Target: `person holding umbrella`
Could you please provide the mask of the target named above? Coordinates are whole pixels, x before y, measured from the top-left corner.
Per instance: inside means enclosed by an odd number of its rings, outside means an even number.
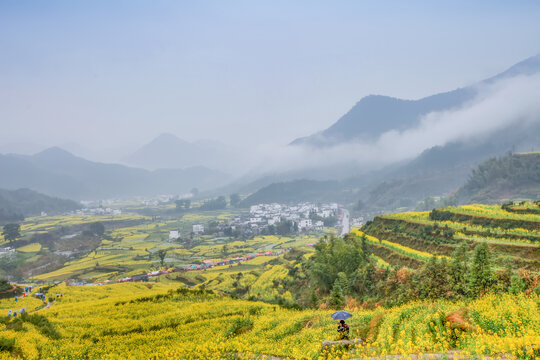
[[[348,312],[346,311],[339,311],[335,313],[330,316],[335,320],[340,320],[338,324],[338,328],[337,329],[339,336],[339,340],[348,340],[349,338],[349,327],[345,322],[344,320],[353,316]]]

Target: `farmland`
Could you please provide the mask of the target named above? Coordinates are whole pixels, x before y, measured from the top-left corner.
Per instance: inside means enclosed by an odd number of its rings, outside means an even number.
[[[540,340],[539,255],[536,203],[523,203],[510,207],[477,205],[466,207],[449,207],[432,211],[382,215],[342,238],[336,238],[331,230],[292,236],[258,235],[246,240],[207,233],[169,242],[169,230],[188,229],[196,223],[215,221],[233,216],[230,210],[188,214],[178,219],[163,219],[133,215],[122,215],[117,222],[107,217],[105,230],[94,249],[54,270],[35,275],[34,279],[49,284],[56,280],[78,279],[96,283],[159,269],[212,262],[212,267],[197,267],[195,271],[166,272],[143,283],[124,283],[95,286],[68,286],[64,281],[49,288],[47,296],[55,302],[47,309],[36,297],[0,300],[1,311],[26,307],[31,311],[17,323],[11,318],[3,318],[1,359],[15,355],[25,359],[208,359],[263,358],[270,355],[285,359],[336,359],[380,357],[390,354],[442,354],[450,358],[458,355],[532,359],[538,356]],[[21,256],[43,256],[50,245],[41,243],[27,230],[55,232],[72,221],[68,236],[95,222],[90,219],[44,219],[25,225],[17,252]],[[355,336],[366,340],[367,344],[349,349],[321,350],[320,341],[335,339],[335,323],[329,316],[336,309],[348,309],[354,316],[348,321]],[[222,259],[261,254],[228,264]],[[159,258],[160,250],[166,250],[166,256]],[[63,297],[54,298],[54,293],[64,293]]]
[[[50,308],[33,311],[19,320],[20,328],[9,326],[18,322],[3,317],[2,345],[0,359],[8,359],[14,355],[27,359],[219,359],[245,358],[255,355],[270,355],[293,359],[359,358],[389,354],[412,354],[444,353],[457,348],[465,355],[482,355],[513,354],[523,358],[532,358],[534,349],[531,345],[540,343],[540,326],[539,299],[537,295],[526,296],[492,295],[467,303],[442,301],[434,303],[416,302],[388,309],[382,307],[375,310],[349,309],[353,315],[349,322],[354,335],[368,340],[367,345],[348,350],[338,348],[321,352],[320,341],[335,338],[335,322],[330,318],[331,310],[291,310],[264,303],[233,299],[210,291],[178,289],[169,284],[134,284],[129,283],[94,287],[68,287],[61,285],[51,288],[49,292],[64,293]],[[469,314],[462,323],[454,322],[452,315],[465,312]],[[0,308],[6,309],[13,305],[13,300],[1,300]]]
[[[423,212],[398,213],[378,216],[360,230],[354,230],[358,234],[368,234],[375,254],[393,265],[420,267],[428,257],[419,256],[419,252],[440,256],[451,256],[459,245],[464,243],[472,249],[476,244],[487,243],[499,265],[509,260],[515,269],[523,268],[538,271],[540,267],[540,219],[538,203],[521,203],[511,207],[496,205],[469,205],[458,207],[450,207]]]
[[[289,236],[273,235],[257,235],[250,238],[240,238],[224,235],[217,230],[211,230],[213,226],[239,215],[239,210],[229,209],[219,211],[189,212],[176,215],[163,217],[132,214],[43,216],[29,218],[21,224],[21,237],[10,244],[0,237],[0,247],[13,247],[16,251],[13,256],[0,259],[4,271],[20,269],[18,273],[21,280],[29,278],[38,282],[60,281],[74,279],[78,281],[97,282],[117,279],[160,269],[175,268],[184,268],[210,260],[215,261],[264,253],[278,253],[293,247],[300,247],[318,241],[319,237],[332,232],[332,229],[310,233],[293,234]],[[193,224],[202,224],[210,229],[210,233],[192,234]],[[103,234],[92,233],[92,227],[96,224],[103,224]],[[178,238],[169,239],[170,231],[178,231]],[[169,211],[170,206],[166,205],[160,211]],[[260,263],[251,267],[261,267]]]

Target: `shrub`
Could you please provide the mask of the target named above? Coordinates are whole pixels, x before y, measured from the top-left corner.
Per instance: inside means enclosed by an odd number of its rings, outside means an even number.
[[[13,352],[15,349],[15,340],[13,339],[7,339],[0,337],[0,352],[2,351]]]
[[[239,318],[235,320],[225,334],[225,337],[233,337],[249,331],[253,328],[254,322],[249,317],[245,317],[243,318]]]

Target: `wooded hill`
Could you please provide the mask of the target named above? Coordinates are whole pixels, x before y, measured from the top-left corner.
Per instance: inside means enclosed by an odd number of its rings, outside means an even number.
[[[52,197],[27,189],[20,189],[11,191],[0,189],[0,225],[10,222],[22,221],[27,216],[39,215],[42,211],[51,214],[57,214],[82,208],[80,204],[74,201]]]
[[[456,195],[458,201],[462,203],[495,203],[507,200],[515,200],[522,199],[535,200],[540,198],[540,152],[534,152],[509,155],[498,158],[493,158],[479,165],[472,173],[466,184],[460,189]]]

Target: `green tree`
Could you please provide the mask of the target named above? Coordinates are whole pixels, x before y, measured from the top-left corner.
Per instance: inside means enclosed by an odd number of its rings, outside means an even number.
[[[466,243],[462,243],[455,251],[451,265],[450,270],[451,283],[453,292],[458,296],[467,296],[469,292],[467,275],[469,270],[468,268],[467,253],[467,247]]]
[[[200,207],[201,210],[218,210],[225,209],[227,205],[226,197],[222,196],[217,197],[219,198],[209,200],[202,204]]]
[[[7,240],[10,244],[14,241],[21,237],[20,230],[20,224],[15,223],[12,223],[4,225],[2,234],[5,240]]]
[[[330,296],[330,305],[334,308],[338,309],[342,308],[345,302],[344,296],[343,293],[343,289],[341,288],[339,279],[336,279],[333,286]]]
[[[240,200],[240,195],[236,193],[230,195],[230,205],[234,207],[235,207],[239,204],[241,199]]]
[[[160,260],[161,267],[164,267],[166,254],[167,254],[167,250],[163,249],[159,249],[157,253]]]
[[[376,286],[375,273],[375,269],[374,265],[369,261],[364,267],[358,269],[354,276],[354,278],[352,281],[352,289],[361,296],[366,297],[370,297],[375,295]]]
[[[310,297],[310,302],[312,307],[317,308],[319,301],[318,297],[314,288],[311,292]]]
[[[349,294],[350,289],[349,280],[347,276],[344,272],[339,272],[337,275],[337,281],[339,285],[342,290],[343,295],[345,295]]]
[[[448,264],[445,258],[441,260],[434,256],[433,255],[423,267],[418,275],[418,283],[420,284],[419,293],[420,297],[425,298],[444,298],[446,295],[450,288],[450,281],[448,273]]]
[[[189,199],[181,199],[176,201],[175,202],[177,211],[178,210],[187,210],[189,209],[191,204],[191,200]]]
[[[105,226],[100,222],[94,222],[96,223],[91,223],[89,226],[89,231],[96,236],[103,236],[105,232]]]
[[[221,252],[223,256],[227,256],[227,255],[229,252],[229,248],[227,244],[224,244],[222,247]]]
[[[352,278],[359,268],[365,266],[365,261],[358,238],[353,236],[342,238],[332,237],[325,241],[321,241],[315,245],[316,254],[308,260],[307,267],[309,276],[312,282],[326,294],[331,290],[334,283],[338,278],[338,273],[344,273],[348,279]]]
[[[473,295],[477,296],[486,291],[494,284],[494,275],[491,264],[491,257],[487,243],[482,243],[477,245],[474,249],[472,262],[470,270],[469,278],[470,290]]]
[[[367,236],[363,235],[361,237],[361,244],[362,254],[365,261],[367,262],[372,253],[370,248],[368,244],[367,243],[366,237]]]
[[[508,290],[509,293],[516,295],[522,291],[525,287],[523,283],[523,279],[519,276],[514,274],[510,279],[510,284]]]

